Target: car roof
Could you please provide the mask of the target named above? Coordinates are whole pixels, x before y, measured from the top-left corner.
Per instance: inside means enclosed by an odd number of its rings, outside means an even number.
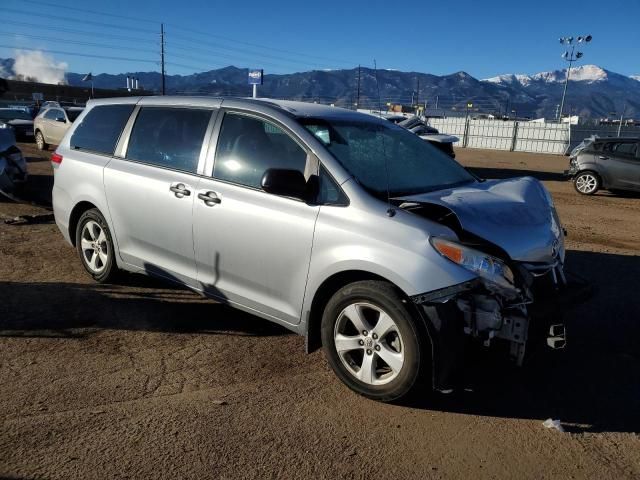
[[[87,106],[121,103],[140,103],[140,105],[183,105],[219,107],[226,102],[235,107],[247,107],[256,106],[261,108],[272,108],[293,117],[302,118],[311,118],[355,120],[374,122],[378,121],[387,123],[387,121],[378,117],[334,106],[306,102],[263,98],[219,97],[187,96],[145,96],[143,97],[120,97],[104,99],[92,99],[87,102]]]

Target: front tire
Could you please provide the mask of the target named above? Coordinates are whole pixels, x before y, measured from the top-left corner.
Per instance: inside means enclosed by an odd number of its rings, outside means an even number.
[[[118,271],[115,259],[114,248],[111,234],[106,221],[98,209],[94,208],[86,211],[81,216],[78,222],[76,230],[76,248],[83,266],[88,273],[99,283],[107,283],[112,281],[116,276]]]
[[[48,150],[49,145],[46,143],[43,135],[41,131],[38,130],[35,135],[35,140],[38,150],[44,151]]]
[[[390,283],[382,281],[360,281],[348,285],[336,292],[327,304],[322,318],[321,335],[326,357],[335,374],[353,391],[371,399],[386,402],[394,401],[406,396],[422,384],[424,372],[430,371],[430,358],[427,345],[417,328],[416,319],[399,291]]]
[[[591,171],[584,171],[577,174],[574,179],[574,186],[577,192],[583,195],[593,195],[599,190],[601,186],[601,182],[599,176],[595,172]]]

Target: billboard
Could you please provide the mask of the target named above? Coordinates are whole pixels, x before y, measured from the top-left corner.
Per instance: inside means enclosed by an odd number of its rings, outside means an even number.
[[[251,85],[262,85],[263,83],[263,69],[249,69],[248,76],[248,84]]]

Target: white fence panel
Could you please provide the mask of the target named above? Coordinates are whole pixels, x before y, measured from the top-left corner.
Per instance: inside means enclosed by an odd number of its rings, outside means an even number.
[[[565,124],[545,123],[519,122],[518,127],[514,150],[517,151],[540,153],[563,154],[568,147],[570,136],[570,124]]]
[[[458,147],[462,145],[463,139],[465,132],[466,119],[461,117],[452,117],[448,118],[435,118],[427,120],[429,125],[437,129],[442,133],[457,136],[460,141],[453,144]]]
[[[499,120],[475,120],[471,119],[469,122],[468,135],[466,146],[472,148],[492,149],[501,150],[510,150],[513,142],[514,128],[515,122],[507,122]]]

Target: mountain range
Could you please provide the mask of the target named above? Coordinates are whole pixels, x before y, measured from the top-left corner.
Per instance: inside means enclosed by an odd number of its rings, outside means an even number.
[[[531,75],[507,74],[485,79],[477,79],[463,71],[441,76],[425,73],[363,68],[359,69],[317,70],[287,74],[265,74],[263,85],[259,87],[259,95],[265,97],[298,99],[352,106],[356,101],[359,82],[361,107],[377,108],[378,104],[395,103],[410,105],[417,100],[422,105],[426,100],[428,108],[465,111],[469,103],[473,111],[532,117],[555,117],[562,95],[566,70],[547,71]],[[563,112],[589,117],[619,116],[624,107],[626,117],[640,117],[640,76],[625,76],[594,65],[585,65],[572,68]],[[187,75],[166,75],[166,93],[202,95],[250,95],[250,88],[247,84],[247,68],[228,67]],[[127,76],[138,78],[140,88],[159,92],[161,85],[161,75],[157,72],[127,72],[120,74],[93,74],[94,88],[125,88]],[[74,86],[88,86],[82,80],[86,73],[66,72],[66,82]],[[0,59],[0,75],[13,76],[13,59]]]

